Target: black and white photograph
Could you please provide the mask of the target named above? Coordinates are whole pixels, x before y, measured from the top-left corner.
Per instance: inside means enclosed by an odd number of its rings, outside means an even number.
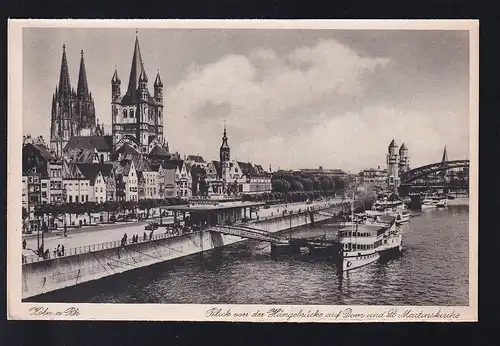
[[[10,24],[9,77],[8,295],[11,319],[113,319],[323,322],[360,321],[477,321],[478,21],[285,21],[11,20]]]

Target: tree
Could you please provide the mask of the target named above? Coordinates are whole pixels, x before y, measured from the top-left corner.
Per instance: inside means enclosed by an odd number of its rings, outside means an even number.
[[[313,183],[311,179],[303,178],[304,179],[300,179],[300,182],[303,186],[304,191],[311,191],[313,188]]]
[[[272,180],[272,191],[274,192],[287,193],[290,187],[290,185],[287,181],[280,179],[274,179],[276,180]]]
[[[89,218],[89,225],[91,225],[91,214],[97,211],[98,209],[97,203],[93,202],[85,202],[83,205],[83,210],[88,214]]]

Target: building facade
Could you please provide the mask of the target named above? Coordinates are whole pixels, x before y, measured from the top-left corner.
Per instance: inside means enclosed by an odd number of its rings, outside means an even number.
[[[138,201],[138,184],[139,184],[137,171],[133,160],[125,159],[114,163],[116,182],[116,196],[118,201]]]

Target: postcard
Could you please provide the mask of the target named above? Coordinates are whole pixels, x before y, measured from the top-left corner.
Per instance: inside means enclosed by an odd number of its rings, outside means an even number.
[[[472,20],[36,20],[9,20],[8,97],[8,318],[39,320],[123,320],[340,323],[345,322],[458,322],[478,320],[478,35],[479,21]]]

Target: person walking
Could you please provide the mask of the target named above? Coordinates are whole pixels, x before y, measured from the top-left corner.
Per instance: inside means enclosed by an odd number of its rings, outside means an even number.
[[[64,256],[65,250],[64,245],[62,245],[61,248],[61,256]]]
[[[23,249],[26,249],[27,244],[26,239],[23,239],[22,246]]]

